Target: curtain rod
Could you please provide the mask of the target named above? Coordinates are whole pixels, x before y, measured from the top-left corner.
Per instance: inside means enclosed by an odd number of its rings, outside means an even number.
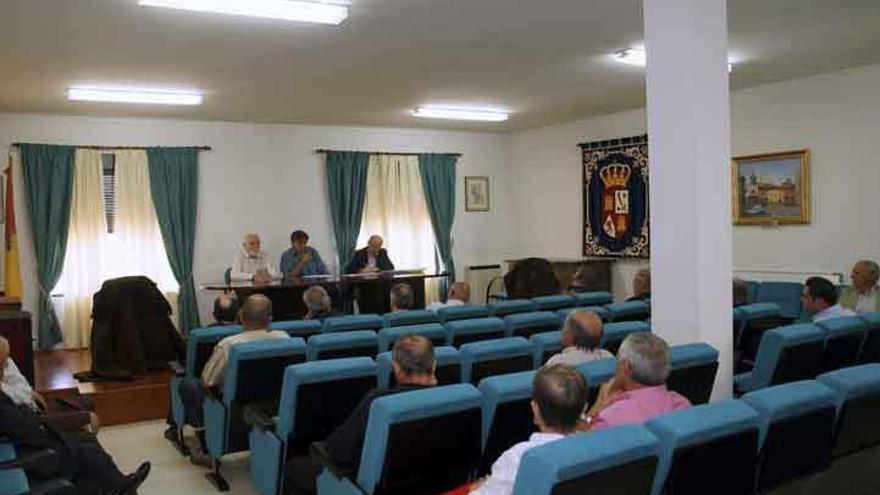
[[[156,147],[142,146],[111,146],[89,145],[79,146],[81,145],[71,145],[75,148],[93,150],[144,150]],[[172,146],[172,148],[186,148],[195,149],[201,151],[212,151],[212,146]],[[23,144],[30,144],[26,143],[16,142],[11,144],[12,147],[19,147]]]
[[[331,152],[340,152],[361,153],[396,156],[417,156],[421,154],[439,155],[441,154],[459,157],[463,155],[460,153],[439,153],[435,152],[429,153],[418,153],[396,152],[374,151],[350,150],[317,149],[314,152],[321,154],[325,154]]]

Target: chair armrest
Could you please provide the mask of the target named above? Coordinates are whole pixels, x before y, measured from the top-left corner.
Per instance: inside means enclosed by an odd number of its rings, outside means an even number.
[[[63,479],[57,479],[39,483],[35,485],[31,484],[31,489],[28,495],[77,495],[77,489],[70,481]]]
[[[56,451],[47,448],[21,455],[15,459],[0,463],[0,469],[11,469],[18,468],[22,469],[28,473],[36,474],[37,476],[46,478],[51,477],[59,471],[59,457]]]
[[[274,431],[276,425],[274,419],[270,413],[258,405],[254,404],[249,404],[244,407],[243,412],[243,419],[246,425],[252,428],[258,428],[264,431]]]
[[[323,467],[327,469],[336,476],[340,478],[344,478],[353,479],[357,474],[355,469],[341,467],[333,461],[323,442],[313,442],[310,446],[310,455],[313,465]]]

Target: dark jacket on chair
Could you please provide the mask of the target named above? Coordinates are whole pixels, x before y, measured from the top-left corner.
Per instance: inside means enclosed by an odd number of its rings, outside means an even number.
[[[368,265],[368,257],[367,248],[363,248],[356,251],[353,258],[346,269],[346,273],[356,273]],[[389,258],[385,249],[380,249],[380,250],[376,259],[376,267],[381,271],[394,270],[394,265]]]

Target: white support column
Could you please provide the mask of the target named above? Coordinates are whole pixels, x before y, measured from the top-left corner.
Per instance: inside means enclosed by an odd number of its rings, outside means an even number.
[[[650,198],[652,297],[652,328],[672,345],[691,342],[708,342],[722,353],[713,398],[730,397],[732,389],[732,261],[730,195],[730,135],[727,55],[727,27],[726,0],[643,0],[647,67],[647,105],[650,169]]]

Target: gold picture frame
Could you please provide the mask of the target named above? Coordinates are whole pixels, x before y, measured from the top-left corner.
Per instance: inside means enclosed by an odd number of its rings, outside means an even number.
[[[469,212],[485,212],[490,210],[490,199],[489,176],[469,176],[465,178],[465,210]]]
[[[811,223],[811,202],[810,153],[808,149],[734,157],[732,161],[732,183],[733,219],[734,225],[784,225],[807,224]]]

